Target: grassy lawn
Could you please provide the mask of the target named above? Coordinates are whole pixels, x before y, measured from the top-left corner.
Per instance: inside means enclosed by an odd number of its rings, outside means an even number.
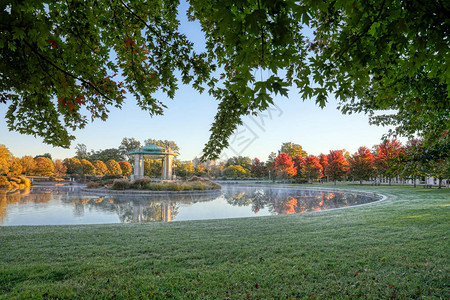
[[[269,299],[359,298],[450,298],[449,262],[450,202],[450,189],[399,187],[346,185],[337,187],[379,192],[388,196],[387,200],[366,206],[296,215],[238,219],[127,225],[0,227],[0,299],[26,298],[78,298],[125,299],[145,298]]]

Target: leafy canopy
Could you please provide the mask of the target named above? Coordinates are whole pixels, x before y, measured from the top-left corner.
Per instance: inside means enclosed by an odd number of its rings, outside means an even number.
[[[179,82],[191,85],[200,92],[205,90],[219,102],[217,115],[211,129],[211,136],[204,149],[204,157],[217,158],[244,115],[257,113],[268,108],[276,94],[287,96],[289,87],[297,88],[302,99],[313,98],[320,107],[325,106],[329,95],[336,94],[343,113],[366,112],[371,116],[371,123],[396,126],[392,134],[423,136],[425,145],[448,144],[450,123],[450,74],[449,69],[450,3],[446,1],[409,1],[387,0],[370,1],[262,0],[191,0],[188,12],[190,20],[198,20],[206,39],[205,53],[195,53],[192,42],[180,32],[177,17],[179,2],[158,0],[60,1],[6,1],[0,3],[0,101],[9,106],[6,118],[9,129],[42,137],[46,143],[68,148],[74,137],[68,131],[84,127],[89,120],[107,118],[110,106],[121,107],[127,92],[136,98],[137,104],[152,115],[163,114],[164,104],[152,95],[160,89],[172,98]],[[394,110],[394,114],[377,114],[381,110]]]
[[[349,165],[343,154],[343,150],[330,150],[329,154],[327,155],[327,159],[328,163],[325,169],[325,174],[335,181],[341,179],[347,173],[349,169]]]
[[[297,155],[299,155],[303,157],[306,157],[307,156],[307,152],[303,150],[302,146],[291,142],[286,142],[282,144],[280,150],[279,149],[278,153],[287,153],[290,157],[294,159]]]
[[[274,162],[274,170],[277,177],[285,179],[288,178],[295,176],[297,173],[297,169],[295,166],[294,160],[286,153],[280,153]]]

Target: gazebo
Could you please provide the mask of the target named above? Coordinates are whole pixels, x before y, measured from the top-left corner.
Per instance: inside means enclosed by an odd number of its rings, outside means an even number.
[[[162,159],[162,180],[172,180],[172,165],[174,156],[178,155],[178,153],[171,151],[170,147],[166,148],[157,145],[153,143],[143,147],[140,147],[129,153],[130,156],[131,154],[134,158],[134,173],[132,176],[131,180],[133,180],[144,177],[144,158],[147,157],[154,159]]]

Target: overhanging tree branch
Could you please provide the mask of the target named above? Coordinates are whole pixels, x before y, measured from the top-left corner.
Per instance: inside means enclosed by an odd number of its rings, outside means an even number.
[[[74,79],[78,80],[91,87],[101,95],[101,96],[110,101],[113,101],[110,97],[106,96],[103,92],[90,82],[76,76],[60,67],[48,59],[38,51],[29,43],[25,40],[24,39],[24,43],[30,48],[30,50],[44,60],[58,70],[68,76]]]
[[[377,22],[380,17],[382,12],[383,12],[384,6],[386,2],[386,0],[383,0],[383,1],[376,17],[355,37],[344,50],[338,52],[339,54],[336,60],[338,60],[343,57],[344,54],[358,41],[365,35],[367,34],[367,32],[374,23]]]
[[[162,42],[163,43],[167,43],[166,41],[160,34],[147,24],[147,22],[138,15],[126,4],[121,0],[119,0],[122,5],[129,11],[132,16],[133,16],[142,23],[145,24],[145,27],[159,38]]]

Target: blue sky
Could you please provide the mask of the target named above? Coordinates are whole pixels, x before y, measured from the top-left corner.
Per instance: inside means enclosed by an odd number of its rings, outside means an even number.
[[[138,108],[134,99],[129,95],[122,109],[111,108],[110,116],[106,122],[98,121],[89,124],[83,129],[75,132],[76,139],[69,150],[43,144],[41,139],[8,131],[3,117],[7,110],[7,105],[0,104],[0,144],[5,144],[15,157],[50,153],[55,160],[75,156],[75,147],[78,143],[85,144],[90,151],[111,148],[117,148],[124,137],[134,137],[142,142],[148,138],[173,140],[180,146],[180,160],[190,160],[200,155],[204,145],[208,140],[210,127],[215,115],[218,102],[206,94],[200,94],[188,86],[181,85],[173,100],[162,94],[156,94],[168,107],[163,116],[152,117]],[[360,145],[370,147],[381,142],[382,135],[389,129],[369,125],[367,116],[362,114],[342,115],[336,108],[337,104],[335,98],[329,98],[327,108],[321,109],[315,105],[313,100],[303,102],[293,88],[287,97],[275,97],[276,106],[256,118],[244,117],[244,126],[239,127],[237,132],[230,140],[231,147],[223,152],[222,160],[235,155],[257,157],[265,161],[270,153],[279,150],[282,142],[293,142],[299,144],[310,154],[328,153],[329,150],[344,149],[354,153]],[[195,41],[197,50],[201,50],[203,38],[197,23],[188,23],[181,13],[182,31]],[[182,9],[186,7],[183,3]]]

